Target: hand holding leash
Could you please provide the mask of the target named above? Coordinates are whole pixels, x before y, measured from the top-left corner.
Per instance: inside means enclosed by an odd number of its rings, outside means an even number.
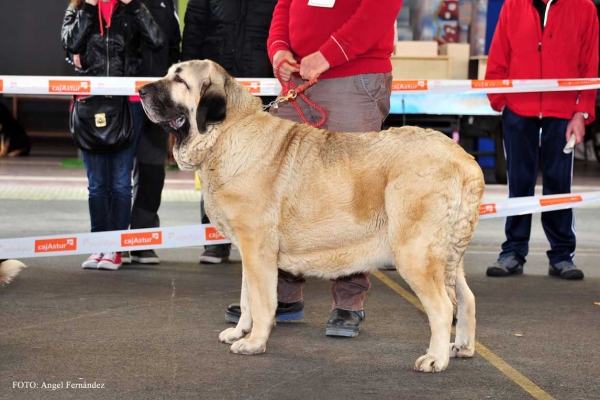
[[[282,91],[283,95],[280,95],[275,101],[270,103],[268,106],[272,105],[276,107],[278,103],[285,101],[289,101],[296,110],[303,121],[307,124],[317,128],[323,126],[327,118],[325,111],[321,107],[310,101],[303,92],[311,86],[315,84],[317,80],[315,77],[308,82],[298,86],[291,79],[287,82],[282,79],[281,70],[284,63],[290,63],[284,58],[276,65],[275,74],[279,81],[282,87]],[[315,123],[308,120],[296,102],[296,96],[299,96],[307,103],[309,107],[318,111],[323,116],[320,122]]]

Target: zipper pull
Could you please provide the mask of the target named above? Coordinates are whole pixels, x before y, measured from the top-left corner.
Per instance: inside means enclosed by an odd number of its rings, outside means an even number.
[[[539,42],[538,45],[538,51],[540,52],[542,48],[542,42]]]

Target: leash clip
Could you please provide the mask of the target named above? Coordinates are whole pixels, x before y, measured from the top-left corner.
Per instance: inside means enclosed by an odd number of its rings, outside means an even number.
[[[284,98],[286,100],[294,100],[297,96],[297,92],[295,90],[291,89],[290,89]]]

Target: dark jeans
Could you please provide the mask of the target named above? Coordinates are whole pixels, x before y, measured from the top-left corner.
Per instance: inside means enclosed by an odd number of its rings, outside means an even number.
[[[89,197],[88,202],[91,221],[91,231],[96,232],[128,229],[131,217],[132,191],[131,177],[136,146],[140,131],[136,122],[144,113],[140,103],[132,103],[131,107],[134,121],[134,142],[127,148],[114,153],[98,154],[83,152],[83,159],[87,172]]]
[[[571,193],[573,159],[573,154],[564,154],[563,149],[566,143],[566,130],[569,120],[554,118],[523,117],[516,114],[506,107],[503,113],[503,132],[505,153],[507,162],[509,198],[533,196],[538,175],[538,166],[541,162],[544,195]],[[542,213],[541,218],[542,225],[551,248],[547,253],[550,263],[555,264],[561,261],[571,260],[574,256],[576,243],[573,209],[562,210]],[[532,216],[528,215],[507,217],[505,231],[507,240],[503,243],[501,255],[514,252],[523,264],[529,250],[529,244]]]
[[[160,223],[158,212],[161,202],[161,197],[166,175],[165,168],[167,155],[168,135],[160,126],[151,122],[143,112],[141,117],[135,121],[140,123],[140,134],[136,149],[133,173],[133,205],[131,217],[131,229],[137,229],[159,227]]]

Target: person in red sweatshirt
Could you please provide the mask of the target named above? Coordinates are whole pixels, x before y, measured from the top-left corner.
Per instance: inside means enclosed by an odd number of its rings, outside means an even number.
[[[291,80],[299,86],[309,79],[318,78],[318,82],[304,92],[310,100],[325,110],[328,118],[322,128],[332,131],[360,132],[379,131],[389,112],[392,81],[390,57],[394,49],[395,21],[402,5],[402,0],[279,0],[273,13],[267,48],[274,70],[284,60],[279,72],[282,79],[287,82]],[[333,300],[332,312],[326,327],[326,334],[330,336],[356,337],[365,315],[363,305],[370,282],[367,274],[358,274],[334,280],[331,292]],[[306,279],[280,270],[278,282],[278,304],[276,315],[278,321],[300,319],[303,315],[304,306],[302,290]],[[303,122],[291,103],[286,102],[269,110],[273,115],[298,122]],[[298,104],[307,118],[313,123],[320,121],[321,114],[312,110],[300,99]],[[233,322],[239,321],[240,312],[238,304],[231,304],[226,311],[226,318]]]
[[[496,80],[515,79],[563,79],[580,78],[596,78],[598,71],[598,44],[599,40],[598,19],[593,2],[587,0],[507,0],[503,6],[489,52],[486,79]],[[554,92],[502,94],[489,94],[492,109],[502,112],[504,147],[507,164],[509,198],[533,196],[538,174],[538,165],[542,165],[543,195],[571,193],[573,154],[565,154],[563,150],[569,138],[574,135],[578,144],[582,141],[586,125],[595,119],[596,90]],[[547,253],[549,260],[549,275],[567,279],[583,279],[584,273],[573,264],[576,244],[574,214],[572,209],[542,213],[542,224],[551,248]],[[487,276],[503,277],[522,274],[528,253],[532,216],[528,215],[507,217],[505,228],[506,238],[497,262],[487,269]]]

